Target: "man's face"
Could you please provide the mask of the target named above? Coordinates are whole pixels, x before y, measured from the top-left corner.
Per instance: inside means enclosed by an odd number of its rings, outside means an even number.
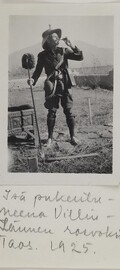
[[[57,34],[56,33],[52,33],[54,34],[51,34],[47,40],[49,46],[52,47],[56,47],[59,43],[59,38]]]

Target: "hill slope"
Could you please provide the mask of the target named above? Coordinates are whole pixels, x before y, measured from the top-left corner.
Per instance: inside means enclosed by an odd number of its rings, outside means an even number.
[[[84,59],[82,62],[76,61],[69,61],[69,64],[71,68],[78,68],[82,66],[87,67],[96,66],[100,66],[113,65],[113,50],[111,49],[101,48],[95,47],[97,46],[90,45],[84,42],[80,41],[75,41],[75,44],[83,51]],[[17,51],[9,55],[9,74],[14,76],[17,74],[21,75],[24,74],[24,75],[28,73],[24,70],[23,71],[21,63],[22,55],[25,53],[32,53],[35,57],[36,62],[37,60],[37,56],[38,54],[42,49],[41,43],[39,43],[33,46],[29,47],[28,47],[19,51]],[[61,41],[60,46],[64,46],[64,42]]]

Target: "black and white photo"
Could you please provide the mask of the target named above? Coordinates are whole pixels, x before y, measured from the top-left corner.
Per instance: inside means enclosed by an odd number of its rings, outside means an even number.
[[[9,158],[8,169],[9,172],[27,172],[50,173],[69,173],[112,174],[113,168],[112,162],[113,158],[113,98],[114,84],[113,77],[114,67],[113,63],[114,23],[114,16],[108,16],[23,16],[11,15],[9,18],[9,66],[8,71],[9,75],[8,98],[8,154]]]

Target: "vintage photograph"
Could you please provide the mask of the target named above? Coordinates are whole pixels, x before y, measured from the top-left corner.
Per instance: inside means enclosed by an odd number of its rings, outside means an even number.
[[[113,78],[114,70],[114,16],[63,16],[9,15],[9,23],[8,92],[8,172],[20,173],[21,172],[53,173],[98,174],[112,174],[113,170],[113,102],[114,82]]]

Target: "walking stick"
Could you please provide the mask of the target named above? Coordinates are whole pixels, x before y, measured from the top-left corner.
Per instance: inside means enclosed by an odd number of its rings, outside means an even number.
[[[33,55],[28,53],[29,54],[24,54],[22,58],[22,67],[28,70],[28,77],[30,81],[31,78],[30,73],[30,69],[34,68],[35,64],[35,60]],[[32,99],[34,112],[35,119],[37,131],[38,136],[39,146],[41,151],[41,155],[44,160],[44,152],[43,152],[41,140],[39,127],[38,122],[35,103],[33,92],[33,88],[31,83],[30,82],[30,87]]]
[[[37,129],[39,144],[41,150],[42,148],[41,139],[40,134],[39,127],[38,123],[36,110],[34,97],[33,92],[33,88],[31,83],[30,82],[30,87],[32,99],[34,111],[35,119]],[[30,75],[30,71],[28,67],[28,74],[29,80],[31,78]]]

